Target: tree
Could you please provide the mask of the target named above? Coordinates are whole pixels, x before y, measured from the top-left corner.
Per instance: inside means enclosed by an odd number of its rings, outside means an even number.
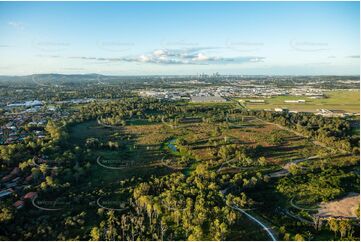
[[[264,166],[267,164],[267,161],[265,157],[263,156],[259,158],[258,161],[259,165]]]
[[[206,177],[208,173],[208,172],[207,168],[205,164],[201,164],[197,165],[197,166],[195,171],[197,175]]]
[[[46,180],[45,178],[46,182],[46,184],[51,187],[55,187],[55,184],[52,177],[50,176],[46,176]]]
[[[291,236],[290,233],[285,233],[284,238],[282,238],[286,241],[290,241],[291,240]]]
[[[100,239],[100,231],[98,227],[94,227],[91,229],[90,236],[92,241],[99,241]]]
[[[302,169],[296,164],[292,163],[289,167],[289,172],[293,175],[297,175],[301,173]]]
[[[330,218],[328,221],[328,223],[330,230],[334,232],[334,233],[336,237],[337,230],[338,232],[339,226],[337,220],[334,218]]]
[[[219,221],[219,219],[215,219],[215,222],[214,220],[212,228],[214,231],[213,239],[219,241],[224,240],[226,235],[228,231],[228,226],[224,223]]]
[[[188,238],[188,240],[193,241],[198,241],[203,240],[203,231],[201,226],[199,225],[198,225],[194,227],[192,232]]]
[[[11,210],[9,208],[3,207],[2,209],[1,207],[0,214],[0,223],[12,220],[13,219],[13,215]]]
[[[227,160],[230,154],[230,149],[229,151],[228,146],[223,146],[219,149],[219,153],[218,151],[220,157],[224,160]]]
[[[116,240],[117,233],[116,228],[117,221],[116,220],[115,215],[113,210],[109,210],[111,211],[107,212],[108,219],[107,220],[106,240]]]
[[[342,219],[339,223],[339,230],[341,237],[342,238],[343,238],[350,233],[352,229],[352,224],[351,226],[350,220],[346,219]]]
[[[47,186],[47,183],[45,182],[41,182],[40,186],[42,190],[46,190]]]
[[[30,160],[19,163],[19,167],[22,171],[26,169],[28,166],[29,168],[29,164],[33,163],[32,162],[31,158]]]
[[[41,164],[39,168],[41,172],[42,172],[44,177],[45,177],[48,167],[48,165],[44,163],[42,164]]]
[[[49,133],[51,138],[55,141],[59,140],[61,136],[61,131],[57,126],[52,120],[49,120],[46,126],[45,125],[45,130]]]
[[[294,237],[294,240],[299,241],[305,241],[304,237],[300,234],[297,233]]]
[[[248,203],[246,194],[242,192],[240,195],[240,197],[238,197],[238,196],[233,199],[233,203],[237,206],[243,208],[241,207],[246,207],[244,206],[248,204],[246,203]]]

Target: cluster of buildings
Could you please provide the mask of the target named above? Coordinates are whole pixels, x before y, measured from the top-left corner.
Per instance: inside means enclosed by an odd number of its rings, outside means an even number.
[[[31,109],[38,109],[46,104],[48,104],[48,108],[53,108],[49,102],[46,103],[42,101],[36,100],[30,100],[32,101],[18,102],[12,103],[8,103],[6,106],[6,108],[12,108],[21,107],[28,108],[24,111]],[[64,101],[56,101],[52,103],[54,104],[82,104],[89,103],[95,101],[95,99],[91,98],[83,98],[81,99],[72,99]]]
[[[28,113],[28,115],[24,114],[17,114],[16,115],[12,115],[6,117],[8,121],[4,126],[0,126],[0,144],[11,144],[23,141],[25,138],[29,137],[44,138],[45,136],[44,127],[48,121],[45,118],[36,120],[36,117],[32,118]],[[25,124],[30,128],[25,129]]]
[[[324,109],[317,109],[317,112],[314,114],[319,115],[325,117],[343,117],[352,116],[355,114],[353,113],[346,113],[341,111]],[[288,108],[284,108],[278,107],[273,109],[275,110],[273,111],[278,112],[296,113],[298,113],[298,111],[290,110]],[[271,111],[273,110],[269,110],[265,109],[267,111]]]
[[[36,179],[32,172],[21,170],[17,167],[13,167],[8,173],[4,173],[0,174],[1,178],[0,179],[0,201],[4,199],[10,198],[14,200],[13,206],[17,209],[23,208],[27,201],[30,201],[37,197],[37,192],[31,191],[34,183],[40,183],[42,178],[38,175]],[[34,167],[38,163],[47,163],[47,160],[37,157],[33,157]],[[52,171],[50,175],[52,177],[57,175],[55,171]]]
[[[321,89],[309,87],[306,86],[306,87],[293,88],[289,90],[288,96],[289,95],[296,96],[305,96],[309,98],[315,99],[324,98],[324,91]]]
[[[160,99],[160,100],[164,99],[169,100],[190,100],[190,98],[188,94],[182,89],[174,89],[170,90],[160,89],[161,88],[157,89],[145,90],[139,92],[139,95],[145,97],[150,97]]]
[[[4,113],[0,119],[0,145],[8,144],[12,144],[20,142],[27,138],[40,139],[45,138],[45,133],[44,129],[49,119],[54,120],[60,120],[69,115],[67,111],[59,109],[52,105],[46,105],[41,101],[36,100],[32,101],[28,101],[21,103],[15,103],[9,104],[4,107]]]
[[[223,102],[227,101],[222,97],[226,95],[224,87],[207,87],[203,88],[187,89],[183,88],[167,89],[156,88],[158,89],[144,90],[140,91],[139,94],[140,96],[149,97],[160,99],[172,100],[176,101],[177,100],[185,100],[193,102]]]
[[[201,102],[205,103],[212,102],[226,102],[227,100],[220,96],[192,96],[191,98],[191,102],[199,103]]]
[[[41,101],[37,100],[34,100],[30,101],[20,102],[7,104],[7,107],[35,107],[42,106],[45,104]]]
[[[95,99],[91,98],[85,98],[81,99],[74,99],[63,101],[56,101],[55,104],[82,104],[89,103],[95,101]]]
[[[35,116],[29,114],[23,113],[18,114],[14,114],[6,116],[5,117],[7,121],[5,125],[0,126],[0,144],[11,144],[20,142],[27,138],[34,138],[41,139],[45,137],[45,133],[44,128],[47,123],[48,117],[44,114],[39,114]]]
[[[309,87],[293,88],[293,89],[273,87],[271,86],[256,85],[248,86],[225,85],[223,86],[209,86],[186,88],[155,88],[144,90],[139,91],[139,96],[151,97],[159,99],[178,100],[190,100],[194,97],[221,97],[225,98],[230,97],[237,97],[252,98],[280,96],[286,96],[290,95],[297,96],[306,96],[312,98],[322,98],[324,95],[322,90]],[[256,100],[252,100],[255,102],[262,102],[258,100]],[[290,100],[290,103],[295,102],[294,100]],[[298,100],[299,103],[305,100]],[[218,100],[223,101],[222,98]]]
[[[26,192],[24,191],[31,189],[31,183],[33,179],[32,175],[28,175],[28,176],[17,167],[15,167],[7,174],[1,178],[0,183],[0,201],[9,197],[13,197],[13,199],[19,199],[12,204],[17,209],[24,207],[26,201],[34,198],[38,194],[32,191]]]
[[[326,117],[345,117],[355,115],[352,113],[346,113],[341,111],[335,110],[321,109],[317,109],[316,115],[320,115]]]
[[[44,180],[44,176],[39,173],[33,173],[31,169],[25,169],[21,170],[19,167],[15,167],[6,172],[0,172],[0,201],[9,198],[15,201],[13,205],[16,209],[20,209],[25,205],[26,201],[34,199],[37,195],[37,193],[34,189],[34,185],[40,184]],[[38,167],[42,164],[48,164],[53,162],[44,157],[40,157],[34,156],[29,168]],[[51,177],[54,177],[58,175],[57,170],[53,169],[47,174]]]
[[[306,103],[306,101],[302,99],[298,99],[300,100],[286,100],[283,102],[288,103]]]

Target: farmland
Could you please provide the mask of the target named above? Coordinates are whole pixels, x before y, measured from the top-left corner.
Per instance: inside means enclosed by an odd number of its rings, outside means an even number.
[[[316,99],[308,97],[300,96],[277,96],[269,98],[262,98],[262,100],[265,100],[265,103],[246,103],[247,108],[258,110],[280,108],[288,108],[289,110],[303,112],[316,112],[320,109],[337,110],[335,111],[352,112],[359,113],[360,105],[360,95],[359,90],[351,90],[341,91],[331,91],[325,92],[325,98]],[[305,100],[305,103],[285,103],[284,100],[301,100]],[[249,99],[242,99],[245,100],[251,100]]]

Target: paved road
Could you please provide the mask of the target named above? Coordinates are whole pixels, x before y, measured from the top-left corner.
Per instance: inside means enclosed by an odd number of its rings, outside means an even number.
[[[272,240],[273,241],[277,241],[276,237],[274,233],[271,228],[266,226],[266,225],[250,214],[245,211],[245,210],[238,207],[234,205],[230,206],[230,207],[244,214],[250,219],[260,225],[267,233]]]

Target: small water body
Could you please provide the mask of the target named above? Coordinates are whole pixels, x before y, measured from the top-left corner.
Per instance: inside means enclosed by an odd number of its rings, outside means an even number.
[[[176,139],[173,139],[169,141],[167,145],[168,145],[168,146],[173,152],[177,152],[177,149],[174,143],[175,143]]]

